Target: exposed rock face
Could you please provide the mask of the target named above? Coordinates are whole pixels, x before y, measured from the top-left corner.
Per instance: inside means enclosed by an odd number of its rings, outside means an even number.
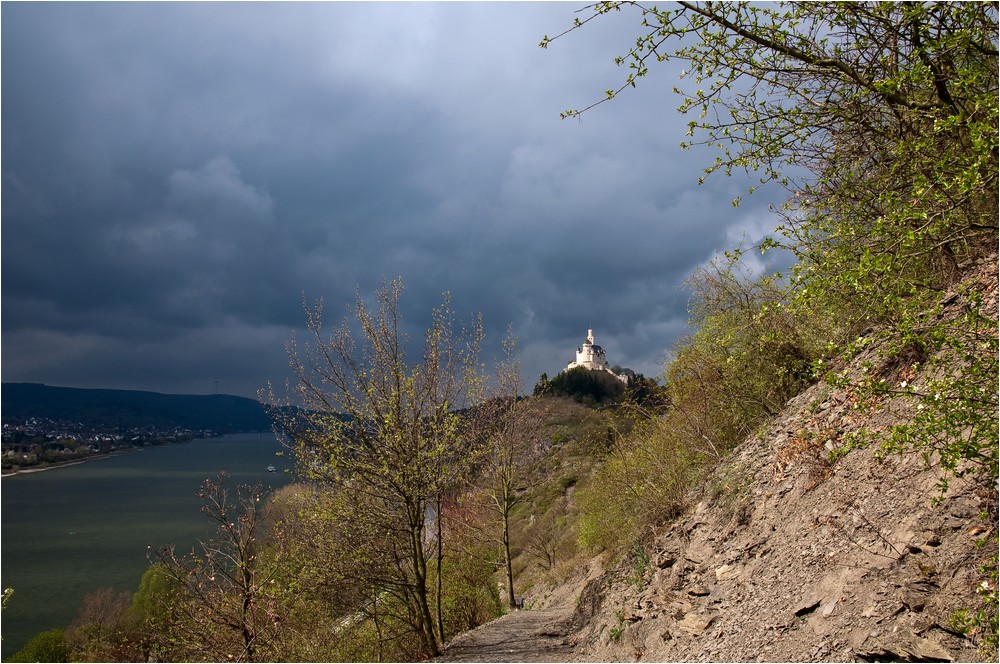
[[[978,661],[976,645],[949,627],[952,614],[974,603],[979,561],[992,552],[974,546],[987,526],[978,516],[988,500],[996,500],[955,479],[943,501],[937,502],[939,473],[916,455],[877,460],[874,448],[856,450],[831,465],[828,453],[844,433],[863,425],[870,428],[891,424],[892,414],[877,422],[858,415],[848,394],[819,383],[789,402],[783,414],[755,438],[747,441],[719,471],[692,512],[655,536],[644,584],[635,585],[632,569],[611,570],[586,590],[589,619],[577,638],[577,657],[590,661]],[[997,270],[995,259],[983,267],[977,286],[996,316]]]

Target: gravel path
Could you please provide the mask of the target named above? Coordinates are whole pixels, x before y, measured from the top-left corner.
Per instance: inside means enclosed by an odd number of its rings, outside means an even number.
[[[511,613],[457,637],[448,645],[443,655],[432,661],[447,662],[558,662],[573,661],[575,651],[569,623],[572,613],[570,608],[550,608],[537,610],[522,610]]]

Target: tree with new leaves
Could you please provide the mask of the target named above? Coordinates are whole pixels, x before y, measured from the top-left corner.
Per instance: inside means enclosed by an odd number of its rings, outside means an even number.
[[[323,330],[321,301],[307,310],[308,343],[300,348],[294,339],[289,346],[290,363],[295,376],[295,403],[300,410],[278,409],[278,428],[290,438],[305,477],[340,488],[328,506],[335,522],[352,524],[353,555],[363,562],[364,580],[376,594],[395,597],[422,644],[422,655],[438,655],[442,638],[441,611],[432,611],[431,574],[436,548],[439,573],[441,568],[441,515],[438,499],[454,487],[474,459],[476,437],[469,434],[461,411],[480,401],[483,382],[478,356],[483,335],[481,317],[464,326],[457,325],[447,298],[432,314],[419,362],[407,358],[408,340],[403,332],[399,301],[403,285],[397,280],[384,284],[376,293],[377,306],[373,310],[358,295],[352,320],[348,317],[328,338]],[[432,545],[428,525],[436,523],[437,548]],[[291,400],[279,401],[271,393],[266,399],[275,405],[288,405]]]
[[[38,634],[30,640],[16,653],[8,658],[7,662],[68,662],[68,652],[64,637],[64,629],[51,629]]]
[[[673,360],[666,370],[667,389],[676,425],[701,446],[705,454],[717,460],[738,444],[766,419],[780,413],[785,403],[813,380],[813,363],[826,349],[825,341],[830,325],[817,316],[806,318],[790,311],[788,284],[772,275],[755,275],[735,257],[714,259],[696,272],[686,283],[693,293],[689,307],[690,323],[696,330],[676,343]]]
[[[128,646],[133,626],[130,620],[129,610],[132,602],[132,594],[127,592],[118,592],[108,586],[91,592],[84,597],[77,615],[66,630],[65,639],[74,661],[106,662],[111,661],[121,661],[134,654]]]
[[[632,9],[639,13],[643,30],[632,49],[615,61],[631,70],[621,87],[606,94],[608,100],[648,75],[654,63],[672,60],[685,63],[681,77],[698,87],[681,90],[680,112],[697,116],[688,123],[689,143],[717,147],[721,153],[706,172],[745,170],[759,174],[761,183],[776,180],[790,187],[793,195],[780,213],[779,233],[761,248],[782,247],[798,258],[788,276],[790,303],[797,312],[825,319],[833,346],[853,352],[858,334],[880,325],[885,337],[899,337],[887,351],[893,355],[908,347],[923,359],[951,347],[950,377],[938,378],[934,394],[951,394],[949,410],[962,418],[935,410],[950,432],[963,438],[970,423],[975,423],[973,441],[956,454],[987,468],[996,454],[995,391],[984,384],[997,376],[996,334],[982,333],[996,324],[981,312],[981,298],[968,293],[971,319],[920,315],[953,286],[982,255],[996,252],[998,233],[998,13],[995,3],[752,3],[677,2],[665,10],[636,3],[597,3],[567,33],[605,14]],[[911,442],[921,438],[908,428],[904,434]],[[955,467],[955,459],[944,458],[944,467]]]
[[[863,378],[842,374],[830,377],[876,404],[906,403],[916,415],[884,436],[860,434],[855,445],[878,440],[889,451],[916,451],[942,470],[942,486],[955,477],[970,479],[995,496],[998,477],[998,349],[996,307],[975,280],[980,259],[996,254],[998,238],[998,6],[988,2],[800,2],[772,3],[680,1],[663,8],[637,3],[606,2],[590,5],[561,37],[611,12],[636,11],[641,34],[617,63],[630,69],[622,84],[585,109],[565,111],[564,117],[577,116],[639,84],[660,62],[683,62],[680,112],[691,116],[683,147],[700,144],[719,150],[705,173],[742,171],[757,174],[759,184],[775,181],[789,187],[789,202],[779,211],[777,233],[760,247],[786,249],[796,260],[784,278],[793,315],[819,320],[829,339],[828,350],[850,356],[865,348],[880,348],[882,364]],[[972,620],[996,655],[997,614],[994,602]],[[996,559],[986,565],[986,585],[996,580]],[[957,303],[963,314],[948,313],[944,305]]]
[[[161,661],[169,659],[174,637],[173,632],[174,616],[172,616],[174,604],[180,599],[182,588],[161,563],[152,563],[140,579],[139,587],[133,597],[129,613],[133,628],[131,644],[133,660],[146,661]]]
[[[680,113],[693,115],[683,147],[703,143],[721,152],[705,172],[747,170],[759,174],[761,183],[777,179],[795,192],[785,211],[780,240],[773,241],[800,256],[795,277],[815,282],[812,294],[838,298],[843,305],[862,298],[864,303],[850,308],[857,321],[891,313],[898,297],[945,286],[957,278],[961,261],[995,247],[997,238],[997,7],[991,3],[808,3],[678,2],[664,10],[639,3],[602,2],[589,7],[568,33],[607,13],[635,9],[643,28],[632,49],[615,61],[631,69],[621,87],[607,92],[604,102],[648,76],[654,63],[671,60],[685,63],[681,77],[694,85],[681,91]],[[564,116],[576,116],[594,107],[567,111]]]
[[[592,370],[585,367],[575,367],[561,372],[550,380],[545,390],[545,394],[556,396],[566,396],[572,398],[578,402],[590,405],[615,403],[621,399],[625,392],[626,385],[614,375],[604,370]]]
[[[329,484],[311,482],[290,484],[270,494],[266,508],[264,528],[269,546],[282,563],[275,579],[285,593],[281,607],[282,627],[280,657],[286,661],[405,661],[419,656],[419,649],[412,648],[412,634],[399,626],[409,624],[405,606],[395,597],[370,584],[368,580],[384,573],[358,553],[371,531],[364,522],[339,519],[345,511],[335,507],[343,500],[358,500],[357,496]]]

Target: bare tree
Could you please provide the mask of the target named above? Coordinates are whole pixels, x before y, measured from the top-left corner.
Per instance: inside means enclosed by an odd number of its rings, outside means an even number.
[[[215,537],[202,543],[187,556],[178,556],[173,547],[163,548],[156,555],[166,574],[178,583],[180,591],[173,606],[176,633],[180,636],[179,651],[170,654],[181,657],[207,657],[211,660],[257,661],[268,658],[266,643],[276,630],[279,619],[273,578],[278,569],[277,562],[262,555],[260,503],[263,491],[260,485],[237,487],[235,498],[225,485],[226,475],[221,473],[216,479],[206,479],[198,495],[204,502],[202,510],[217,526]]]
[[[65,637],[68,646],[72,652],[74,661],[120,661],[128,642],[128,612],[132,598],[131,593],[117,591],[109,587],[104,587],[87,594],[83,600],[77,615],[67,630]]]
[[[470,521],[467,525],[481,530],[498,545],[506,577],[507,604],[512,608],[517,605],[514,583],[512,559],[511,522],[512,513],[528,485],[528,468],[532,443],[537,425],[537,416],[522,395],[520,365],[516,352],[516,339],[509,329],[503,344],[505,355],[495,366],[496,382],[490,399],[480,410],[480,425],[485,434],[485,446],[473,489],[489,516],[485,523]]]

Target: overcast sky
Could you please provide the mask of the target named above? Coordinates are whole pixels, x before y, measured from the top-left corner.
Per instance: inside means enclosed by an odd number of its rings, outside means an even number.
[[[678,149],[688,121],[677,113],[673,64],[656,68],[638,89],[589,111],[581,120],[560,120],[559,111],[595,101],[629,73],[613,64],[639,33],[637,15],[610,16],[541,50],[538,42],[569,27],[582,3],[252,3],[2,3],[2,379],[55,385],[255,396],[258,387],[287,377],[285,341],[304,321],[301,298],[325,298],[328,320],[337,324],[357,290],[370,295],[383,278],[403,277],[406,322],[417,339],[445,290],[462,318],[481,310],[489,337],[485,360],[493,358],[508,324],[519,339],[525,387],[564,368],[591,326],[611,362],[656,377],[673,342],[685,331],[687,298],[681,282],[713,255],[774,227],[766,206],[780,201],[781,191],[763,190],[735,210],[729,202],[746,188],[746,179],[713,177],[700,187],[696,181],[713,154]]]

